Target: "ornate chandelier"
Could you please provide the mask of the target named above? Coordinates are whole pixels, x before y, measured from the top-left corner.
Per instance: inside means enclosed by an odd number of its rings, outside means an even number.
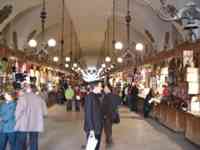
[[[35,54],[40,56],[41,55],[48,55],[48,48],[56,47],[56,43],[57,44],[55,39],[51,38],[49,39],[47,43],[46,44],[45,37],[45,29],[46,21],[47,17],[46,4],[45,0],[42,0],[42,10],[40,14],[41,21],[42,37],[41,43],[38,46],[38,42],[34,39],[31,39],[28,43],[28,44],[31,48],[35,48],[36,50]]]

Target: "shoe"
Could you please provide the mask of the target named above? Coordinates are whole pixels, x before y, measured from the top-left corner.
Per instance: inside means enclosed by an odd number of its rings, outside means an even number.
[[[106,149],[108,149],[112,148],[112,145],[114,144],[108,143],[110,144],[106,144]]]
[[[112,141],[108,143],[107,142],[106,147],[107,149],[111,148],[113,145],[113,141]]]
[[[85,149],[86,147],[86,145],[82,145],[81,148],[81,149]]]

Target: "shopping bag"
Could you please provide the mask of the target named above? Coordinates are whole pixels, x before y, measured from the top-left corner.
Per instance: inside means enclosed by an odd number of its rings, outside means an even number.
[[[89,135],[86,147],[86,150],[95,150],[96,146],[97,146],[98,140],[96,139],[94,134],[92,133],[93,134],[89,133],[91,134]]]

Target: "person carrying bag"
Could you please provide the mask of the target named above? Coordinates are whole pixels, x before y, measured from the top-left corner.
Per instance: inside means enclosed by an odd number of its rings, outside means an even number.
[[[93,90],[90,94],[86,96],[85,100],[85,104],[84,111],[85,109],[84,126],[84,130],[86,133],[87,137],[87,141],[86,150],[99,150],[100,148],[101,138],[103,127],[103,121],[104,123],[102,108],[102,104],[101,100],[102,94],[101,95],[102,88],[100,84],[96,83]]]

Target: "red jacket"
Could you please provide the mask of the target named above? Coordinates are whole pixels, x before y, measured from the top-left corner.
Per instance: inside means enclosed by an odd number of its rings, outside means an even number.
[[[165,97],[166,97],[170,95],[169,90],[167,87],[164,87],[162,95]]]

